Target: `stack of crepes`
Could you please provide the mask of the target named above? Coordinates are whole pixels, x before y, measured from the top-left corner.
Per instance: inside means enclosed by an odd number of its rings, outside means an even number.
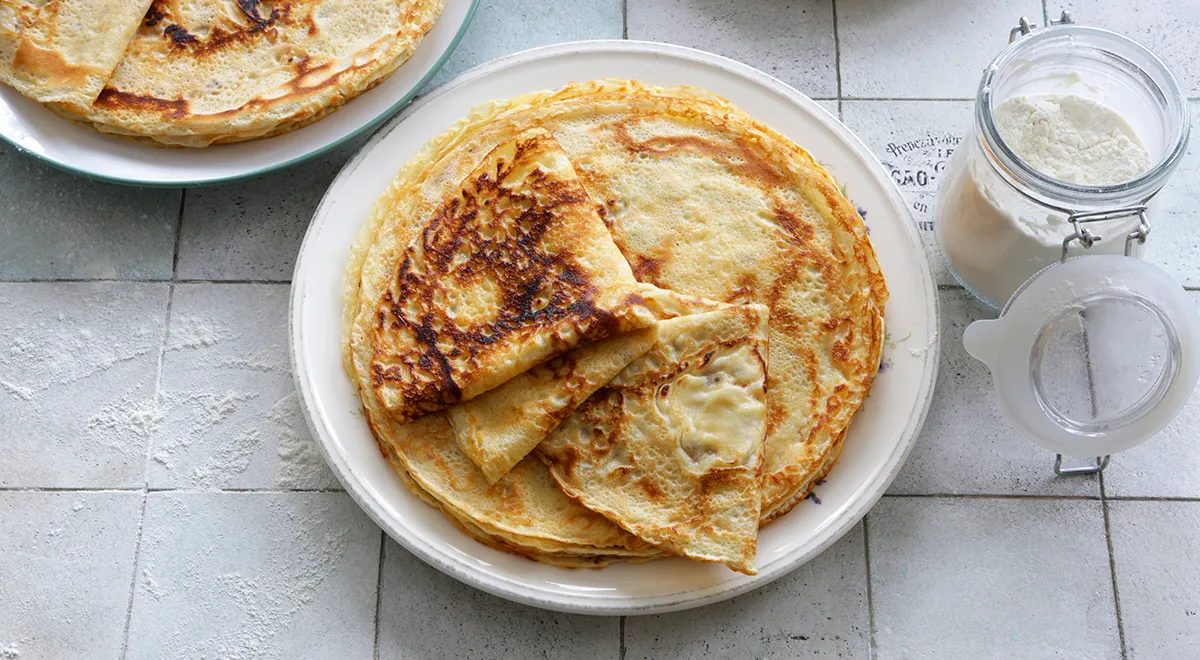
[[[602,80],[483,105],[425,146],[402,170],[375,207],[353,247],[346,278],[343,357],[377,441],[411,490],[484,544],[562,566],[577,567],[678,555],[754,574],[758,529],[798,504],[837,461],[848,424],[863,401],[879,365],[887,291],[862,220],[829,175],[803,149],[711,93],[692,88],[654,88],[631,81]]]
[[[66,117],[105,132],[165,145],[198,147],[279,135],[311,123],[377,84],[409,58],[442,11],[444,0],[129,0],[0,0],[0,81]]]

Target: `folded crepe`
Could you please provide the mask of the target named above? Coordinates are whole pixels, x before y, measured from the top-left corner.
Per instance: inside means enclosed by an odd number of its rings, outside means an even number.
[[[496,146],[461,183],[451,189],[405,250],[394,279],[379,301],[374,321],[374,353],[370,367],[372,389],[397,421],[409,421],[473,398],[578,345],[653,325],[655,320],[640,296],[630,267],[617,248],[561,146],[548,133],[534,129]]]
[[[587,400],[538,446],[538,454],[549,464],[551,475],[567,494],[642,539],[669,552],[700,560],[720,562],[739,572],[755,574],[756,543],[761,509],[761,473],[766,422],[767,308],[761,305],[738,305],[660,322],[657,343]]]
[[[26,0],[0,0],[0,81],[14,87],[24,95],[41,102],[56,102],[80,111],[88,109],[100,94],[146,15],[152,0],[57,0],[34,2]]]
[[[530,370],[472,400],[448,409],[447,415],[453,427],[456,439],[463,452],[480,468],[491,483],[495,483],[540,443],[580,404],[621,372],[629,363],[649,350],[657,338],[657,326],[615,337],[578,348],[565,355]],[[638,292],[658,321],[730,306],[725,304],[685,295],[639,282]]]

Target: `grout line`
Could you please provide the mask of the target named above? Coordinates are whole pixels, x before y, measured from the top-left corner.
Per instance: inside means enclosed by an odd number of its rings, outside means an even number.
[[[887,493],[882,497],[901,499],[953,499],[976,500],[1056,500],[1079,501],[1099,501],[1099,496],[1073,495],[1018,494],[988,494],[966,493],[959,494],[951,493]]]
[[[1115,554],[1112,539],[1110,515],[1109,509],[1110,504],[1106,495],[1106,488],[1103,472],[1099,472],[1101,500],[1106,544],[1109,560],[1115,611],[1122,660],[1128,660],[1128,653],[1123,621],[1116,570]]]
[[[126,487],[104,488],[74,487],[23,487],[17,486],[13,487],[5,486],[0,486],[0,492],[34,492],[57,493],[77,492],[78,493],[109,493],[113,492],[128,493],[140,493],[144,491],[144,487]]]
[[[0,486],[0,492],[33,492],[56,493],[62,492],[79,493],[169,493],[192,494],[229,494],[240,493],[275,494],[346,493],[344,489],[337,488],[321,489],[276,489],[242,488],[209,489],[193,488],[151,487],[41,487]]]
[[[382,585],[386,543],[386,535],[381,528],[380,533],[380,538],[379,559],[378,563],[376,604],[374,624],[374,660],[379,660],[380,656],[379,640],[380,636],[380,617],[382,598]]]
[[[628,22],[629,0],[624,0],[622,7],[622,14],[623,24],[622,39],[628,39]]]
[[[127,605],[127,610],[124,622],[121,655],[122,660],[127,659],[131,626],[132,610],[136,589],[138,569],[142,545],[144,524],[147,506],[148,494],[143,492],[141,507],[137,528],[132,574],[130,580],[130,590]]]
[[[182,230],[187,188],[181,189],[180,202],[176,225],[176,233],[174,242],[172,262],[171,280],[175,281],[177,278]]]
[[[1105,496],[1105,500],[1111,502],[1115,501],[1120,502],[1200,502],[1200,496]]]
[[[910,101],[925,102],[974,102],[975,98],[955,97],[872,97],[844,96],[842,100],[849,101],[886,102],[906,102]]]
[[[0,279],[0,283],[7,284],[60,283],[99,283],[122,284],[162,284],[166,283],[183,284],[274,284],[291,285],[291,280],[280,280],[228,279],[224,280],[204,279],[123,279],[101,278],[79,278],[45,279],[31,278],[29,279]]]
[[[627,654],[627,650],[625,636],[625,630],[626,616],[619,616],[619,635],[620,639],[619,646],[619,653],[618,660],[626,660]]]
[[[143,547],[145,517],[148,503],[149,475],[153,445],[152,438],[147,438],[144,456],[143,478],[141,491],[142,501],[138,520],[127,610],[124,623],[121,652],[122,660],[128,657],[129,641],[133,606],[136,592],[137,578],[141,552]],[[153,405],[157,410],[160,400],[163,362],[169,337],[175,287],[171,285],[168,289],[168,298],[165,311],[164,326],[160,342],[160,349],[157,361],[153,400]],[[178,227],[177,227],[175,254],[178,250]],[[180,217],[182,215],[182,192]]]
[[[866,594],[868,610],[868,659],[873,660],[876,656],[876,624],[874,611],[872,577],[870,559],[869,530],[868,532],[869,514],[863,518],[863,533],[865,572],[866,578]]]
[[[837,7],[837,0],[831,0],[833,35],[835,42],[835,62],[836,84],[839,120],[844,120],[843,115],[843,90],[841,64],[840,41]]]
[[[187,494],[221,493],[226,494],[281,494],[296,493],[300,494],[323,493],[345,493],[345,489],[323,489],[319,488],[309,489],[276,489],[242,488],[205,489],[197,488],[171,488],[149,488],[148,491],[153,493],[168,492]]]

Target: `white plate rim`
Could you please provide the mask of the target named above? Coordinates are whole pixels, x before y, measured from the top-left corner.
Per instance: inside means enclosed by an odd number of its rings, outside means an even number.
[[[536,607],[564,612],[600,615],[639,615],[678,611],[721,601],[769,584],[817,556],[857,524],[883,495],[910,453],[929,410],[938,369],[940,350],[938,335],[940,316],[936,288],[928,258],[899,189],[870,150],[834,117],[803,94],[779,80],[740,62],[695,49],[662,43],[625,40],[590,40],[542,46],[496,59],[469,70],[431,94],[418,100],[381,128],[342,169],[323,198],[306,233],[295,268],[289,307],[289,338],[293,371],[304,415],[323,455],[349,494],[394,540],[435,568],[467,584],[497,596]],[[925,325],[930,328],[926,345],[910,352],[923,363],[917,400],[898,442],[854,499],[851,509],[817,535],[821,539],[792,554],[787,561],[738,584],[698,594],[697,589],[632,600],[622,596],[550,597],[510,578],[468,568],[432,550],[428,542],[385,513],[344,456],[336,452],[311,385],[312,376],[304,359],[305,333],[297,319],[309,296],[305,277],[310,245],[339,182],[351,175],[369,152],[412,114],[457,89],[503,69],[548,58],[579,53],[596,54],[630,51],[686,60],[703,65],[714,66],[747,79],[811,112],[814,108],[824,115],[820,120],[838,126],[838,134],[881,185],[892,207],[901,217],[901,230],[908,240],[907,248],[915,252],[925,295]]]
[[[14,135],[17,131],[5,121],[0,121],[0,139],[20,153],[65,172],[101,182],[148,188],[167,188],[212,186],[253,178],[289,168],[330,152],[376,129],[411,102],[442,69],[466,34],[481,0],[464,0],[469,3],[453,34],[430,67],[392,103],[339,138],[281,160],[253,169],[222,176],[182,179],[162,180],[115,175],[75,165],[61,158],[54,158],[31,148]],[[7,120],[14,115],[0,98],[0,119]],[[149,153],[161,152],[162,148],[146,145],[138,145]],[[423,39],[416,48],[429,47],[428,40]],[[327,121],[338,116],[336,111],[320,121]],[[57,118],[69,126],[73,124],[67,119]],[[105,136],[110,140],[123,140],[119,137]],[[305,130],[306,126],[291,133],[300,133]],[[405,61],[394,74],[404,69]],[[210,148],[223,148],[230,145],[218,145]],[[238,144],[254,144],[254,140]],[[352,104],[356,99],[351,99],[346,105]],[[378,91],[378,87],[367,92]]]

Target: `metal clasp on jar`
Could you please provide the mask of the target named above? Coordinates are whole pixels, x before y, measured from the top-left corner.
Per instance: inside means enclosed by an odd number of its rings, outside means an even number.
[[[1085,249],[1091,248],[1094,244],[1103,238],[1083,225],[1092,222],[1100,222],[1120,219],[1134,216],[1138,216],[1138,227],[1127,235],[1125,239],[1124,256],[1132,256],[1134,242],[1141,246],[1145,243],[1150,232],[1150,228],[1146,214],[1147,206],[1143,204],[1114,210],[1074,213],[1069,214],[1068,220],[1074,229],[1074,233],[1063,240],[1061,261],[1065,261],[1068,256],[1068,249],[1071,242],[1078,240]]]
[[[1025,17],[1020,17],[1018,26],[1011,29],[1010,31],[1009,44],[1021,37],[1029,34],[1038,27],[1032,23]],[[1063,10],[1058,20],[1050,19],[1049,26],[1068,24],[1074,24],[1074,21],[1069,11]]]

